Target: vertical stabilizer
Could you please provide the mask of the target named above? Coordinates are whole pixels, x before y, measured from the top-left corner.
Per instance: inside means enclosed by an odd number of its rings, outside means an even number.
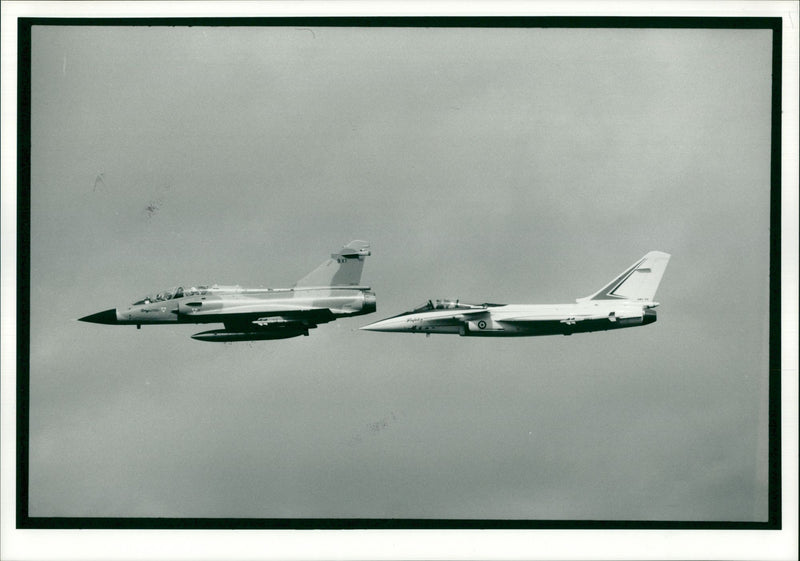
[[[666,253],[658,251],[651,251],[600,290],[590,296],[577,299],[577,302],[592,300],[614,300],[621,299],[637,301],[652,301],[671,256]]]
[[[355,286],[360,284],[364,262],[367,256],[371,255],[369,243],[364,241],[356,240],[346,245],[338,252],[331,255],[331,257],[310,273],[298,281],[295,286],[300,287]]]

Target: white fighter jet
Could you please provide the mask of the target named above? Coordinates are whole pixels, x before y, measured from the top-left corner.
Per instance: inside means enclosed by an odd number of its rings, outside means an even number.
[[[667,253],[651,251],[597,292],[568,304],[542,305],[469,304],[456,300],[430,300],[421,307],[365,326],[359,329],[380,332],[431,333],[457,334],[463,336],[534,336],[591,332],[646,325],[657,321],[655,308],[660,304],[653,299],[670,257]]]
[[[367,242],[357,240],[349,243],[290,288],[246,288],[239,286],[210,285],[186,287],[175,287],[141,299],[127,306],[106,310],[79,319],[85,322],[115,325],[147,325],[192,323],[197,324],[223,323],[226,328],[197,333],[191,337],[196,340],[211,342],[226,342],[282,339],[305,335],[319,324],[330,322],[339,318],[373,313],[376,309],[376,297],[369,287],[360,285],[364,261],[371,253]]]

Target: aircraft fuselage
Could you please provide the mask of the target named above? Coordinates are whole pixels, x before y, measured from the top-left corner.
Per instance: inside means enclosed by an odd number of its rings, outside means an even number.
[[[237,286],[218,287],[214,286],[196,291],[192,294],[166,299],[148,298],[130,305],[100,312],[82,319],[89,322],[122,325],[138,325],[180,323],[225,323],[245,317],[257,320],[262,317],[264,325],[270,324],[269,317],[308,314],[318,310],[328,310],[314,319],[318,322],[327,317],[327,321],[342,317],[362,315],[374,312],[376,308],[375,294],[367,287],[302,287],[273,289],[269,288],[244,288]]]
[[[644,304],[626,301],[594,301],[585,303],[553,305],[480,305],[466,307],[462,316],[457,309],[448,309],[406,313],[371,324],[362,328],[370,331],[439,334],[453,334],[476,337],[502,337],[560,335],[625,328],[649,324],[656,321],[655,303]]]
[[[115,325],[150,325],[188,323],[197,324],[222,323],[225,328],[194,334],[193,338],[200,341],[225,342],[282,339],[305,335],[319,324],[330,322],[338,318],[368,314],[376,311],[376,295],[369,287],[359,285],[365,259],[371,254],[368,241],[354,240],[333,254],[309,274],[298,280],[292,288],[244,288],[240,286],[208,286],[174,287],[151,296],[147,296],[127,306],[107,310],[79,318],[84,322]]]

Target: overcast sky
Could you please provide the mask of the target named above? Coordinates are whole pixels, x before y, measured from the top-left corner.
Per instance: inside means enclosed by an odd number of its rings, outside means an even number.
[[[53,27],[34,27],[32,73],[30,515],[36,516],[494,518],[764,521],[767,517],[767,405],[771,32],[766,30],[241,28]],[[373,243],[362,280],[378,293],[377,313],[321,326],[305,338],[224,345],[191,340],[204,326],[113,327],[75,322],[75,318],[128,303],[169,286],[211,283],[288,287],[352,238]],[[487,339],[360,332],[357,327],[437,298],[514,303],[556,303],[591,294],[650,249],[673,254],[658,294],[659,322],[642,328],[565,337]]]

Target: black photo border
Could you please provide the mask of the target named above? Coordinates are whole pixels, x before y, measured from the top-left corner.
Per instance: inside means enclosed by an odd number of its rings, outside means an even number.
[[[276,17],[69,18],[23,17],[18,19],[17,148],[17,327],[16,352],[17,364],[16,419],[16,529],[165,529],[170,530],[255,529],[348,530],[365,529],[519,529],[736,530],[778,530],[782,529],[781,435],[781,128],[782,74],[782,19],[778,17],[636,17],[614,16],[452,16]],[[356,27],[522,28],[642,28],[683,29],[766,29],[772,31],[772,89],[771,108],[769,324],[768,520],[763,522],[659,520],[547,520],[364,518],[186,518],[34,517],[29,515],[30,342],[31,108],[31,79],[32,27],[39,26],[241,26]]]

